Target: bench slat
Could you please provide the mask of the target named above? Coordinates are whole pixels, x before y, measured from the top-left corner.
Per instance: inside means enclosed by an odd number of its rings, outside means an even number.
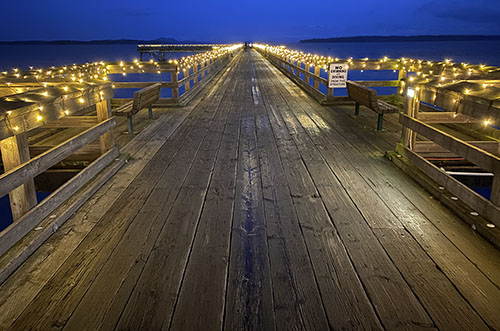
[[[381,100],[378,100],[379,109],[381,110],[381,113],[395,113],[399,112],[399,109],[397,107],[390,104]]]
[[[112,114],[115,116],[127,116],[126,113],[129,109],[132,109],[133,103],[133,101],[130,101],[128,102],[113,110],[112,109]]]
[[[137,91],[134,94],[133,106],[131,110],[128,110],[129,116],[133,115],[142,109],[148,107],[158,100],[160,96],[161,87],[161,83],[156,83],[152,85]]]

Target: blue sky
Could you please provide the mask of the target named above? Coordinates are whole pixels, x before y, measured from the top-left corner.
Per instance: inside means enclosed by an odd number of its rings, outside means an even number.
[[[206,1],[194,0],[173,2],[152,0],[85,0],[23,0],[17,1],[9,0],[4,2],[0,24],[0,40],[107,39],[131,38],[138,39],[152,39],[160,37],[172,37],[185,40],[212,41],[224,42],[250,40],[292,42],[303,38],[366,35],[461,34],[500,34],[500,0],[416,0],[412,1],[380,0],[333,1],[319,0],[300,1],[246,0],[235,1],[223,0]]]

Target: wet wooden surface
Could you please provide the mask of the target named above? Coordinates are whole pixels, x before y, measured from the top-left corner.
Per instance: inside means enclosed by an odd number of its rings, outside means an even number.
[[[125,150],[132,155],[131,161],[119,172],[0,287],[0,329],[133,330],[425,330],[479,330],[500,329],[500,253],[491,246],[382,156],[384,151],[394,148],[399,129],[395,115],[386,116],[385,131],[376,132],[373,127],[374,113],[365,111],[353,119],[351,107],[321,107],[255,51],[242,52],[188,107],[157,112],[160,116],[134,138]]]

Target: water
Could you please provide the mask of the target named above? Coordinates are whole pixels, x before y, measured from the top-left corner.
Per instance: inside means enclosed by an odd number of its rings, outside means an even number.
[[[442,60],[448,58],[456,62],[467,62],[473,64],[486,64],[500,66],[500,43],[496,41],[449,41],[445,42],[391,42],[357,43],[290,43],[285,45],[289,48],[317,54],[345,58],[353,57],[358,58],[380,58],[387,56],[392,58],[407,57],[434,60]],[[0,70],[6,70],[14,68],[46,67],[98,61],[130,61],[140,56],[136,49],[136,45],[0,45]],[[174,54],[173,58],[185,55],[186,54]]]
[[[288,48],[321,55],[342,58],[347,58],[351,57],[358,58],[382,58],[386,56],[390,58],[397,58],[406,57],[427,60],[441,61],[445,59],[450,59],[455,62],[466,62],[472,64],[483,64],[500,66],[500,43],[496,41],[448,41],[446,42],[390,42],[358,43],[297,43],[285,44]]]
[[[31,66],[37,68],[44,67],[68,65],[75,63],[98,62],[103,61],[107,62],[126,61],[131,61],[139,58],[139,53],[137,50],[137,45],[130,45],[0,45],[0,71],[9,70],[13,68],[27,69]],[[176,58],[192,54],[190,53],[173,53],[170,58]],[[144,60],[149,60],[146,54]]]

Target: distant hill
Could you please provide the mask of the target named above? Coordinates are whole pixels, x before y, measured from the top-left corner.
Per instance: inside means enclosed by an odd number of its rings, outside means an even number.
[[[15,41],[0,41],[0,45],[124,45],[131,44],[135,45],[140,44],[193,44],[191,43],[202,44],[207,42],[191,41],[180,41],[173,38],[158,38],[153,40],[122,39],[114,40],[92,40],[88,41],[74,40],[55,40],[49,41],[37,40]]]
[[[344,37],[323,38],[319,38],[300,40],[300,43],[329,43],[352,42],[422,42],[455,41],[500,41],[500,35],[418,35],[416,36],[366,36]]]

